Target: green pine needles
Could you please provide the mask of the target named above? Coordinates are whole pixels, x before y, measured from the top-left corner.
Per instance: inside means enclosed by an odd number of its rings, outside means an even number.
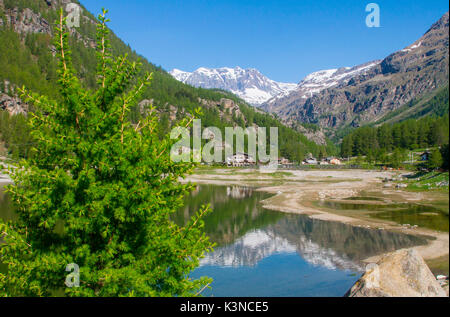
[[[97,74],[98,86],[94,92],[83,88],[72,67],[66,22],[61,11],[54,43],[59,55],[58,80],[62,101],[56,102],[44,96],[37,96],[22,88],[22,97],[35,108],[29,121],[34,143],[31,157],[22,161],[20,167],[8,171],[14,183],[6,189],[16,207],[17,220],[0,223],[0,261],[7,266],[7,272],[0,275],[0,294],[4,296],[50,296],[55,295],[78,296],[196,296],[210,283],[210,278],[190,279],[188,274],[197,267],[204,252],[212,250],[212,244],[202,230],[202,216],[210,209],[203,207],[184,228],[177,225],[169,217],[183,204],[183,197],[194,185],[180,183],[178,179],[193,169],[193,163],[175,163],[170,160],[170,147],[176,141],[166,137],[161,141],[158,135],[158,118],[152,108],[149,114],[135,125],[130,122],[129,115],[144,88],[151,83],[151,73],[138,80],[140,64],[128,62],[127,56],[112,58],[105,15],[108,11],[104,11],[99,17],[97,54],[98,62]],[[67,267],[71,262],[79,266],[79,287],[66,287]],[[185,118],[179,125],[189,126],[193,119]]]

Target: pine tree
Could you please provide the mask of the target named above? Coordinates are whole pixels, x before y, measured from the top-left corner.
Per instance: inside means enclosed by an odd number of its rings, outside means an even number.
[[[367,154],[366,157],[366,162],[369,162],[367,163],[372,164],[375,160],[375,156],[374,151],[370,149]]]
[[[344,137],[341,147],[341,156],[345,158],[349,157],[353,155],[353,142],[352,135],[347,135],[349,136]]]
[[[439,149],[434,149],[431,153],[430,157],[427,163],[427,167],[431,169],[435,169],[439,168],[443,165],[444,161],[441,153]]]
[[[440,150],[442,158],[442,166],[441,166],[443,169],[448,171],[449,169],[449,161],[450,157],[449,148],[449,144],[446,144],[442,146]]]
[[[390,165],[394,168],[399,168],[402,164],[402,162],[406,160],[406,153],[402,150],[400,148],[396,148],[392,154],[390,156]]]
[[[192,281],[188,275],[198,264],[204,252],[212,247],[208,237],[202,231],[202,217],[209,209],[204,206],[184,228],[177,225],[169,217],[183,204],[183,196],[192,189],[192,185],[179,183],[178,179],[193,169],[192,163],[175,163],[170,160],[170,147],[174,141],[167,136],[161,141],[158,137],[155,110],[134,126],[128,119],[129,112],[144,88],[150,83],[151,75],[147,74],[143,80],[136,78],[140,64],[129,62],[125,55],[114,60],[109,52],[106,10],[99,17],[97,54],[98,60],[96,92],[84,89],[75,75],[68,46],[68,36],[62,11],[55,34],[55,46],[59,53],[58,78],[61,100],[57,102],[22,89],[22,98],[36,108],[29,122],[35,142],[32,158],[22,161],[22,168],[8,171],[14,182],[7,190],[16,207],[18,219],[14,222],[0,223],[0,232],[4,242],[0,250],[0,258],[8,267],[8,272],[0,275],[0,295],[15,296],[51,296],[55,290],[63,288],[67,296],[193,296],[210,283],[208,277]],[[79,266],[80,286],[69,288],[64,285],[68,273],[64,270],[71,262]],[[181,121],[182,126],[188,126],[193,119]]]

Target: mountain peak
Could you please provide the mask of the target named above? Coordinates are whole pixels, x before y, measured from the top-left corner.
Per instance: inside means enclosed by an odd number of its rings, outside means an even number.
[[[449,25],[449,13],[447,12],[419,39],[407,47],[391,54],[382,60],[373,61],[350,68],[346,67],[315,72],[305,77],[299,84],[297,88],[288,94],[275,97],[261,106],[264,110],[275,113],[289,123],[298,122],[317,123],[321,126],[335,129],[346,126],[356,127],[366,123],[379,120],[391,112],[401,108],[406,104],[424,96],[435,93],[440,88],[448,85],[448,71],[449,59],[448,55],[449,39],[448,31]]]
[[[429,30],[428,29],[427,33],[434,30],[440,29],[444,29],[449,28],[449,12],[447,11],[437,22],[433,24]]]
[[[258,106],[277,95],[286,93],[294,89],[297,85],[294,83],[282,83],[273,81],[260,73],[257,69],[253,68],[244,69],[239,66],[232,67],[211,68],[201,67],[191,73],[175,69],[170,72],[173,77],[182,82],[190,85],[209,89],[216,88],[230,91],[254,106]]]

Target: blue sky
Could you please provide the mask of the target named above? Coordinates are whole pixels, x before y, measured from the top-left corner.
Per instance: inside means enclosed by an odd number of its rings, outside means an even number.
[[[175,68],[192,71],[200,67],[231,67],[256,68],[271,79],[287,82],[298,82],[309,73],[320,70],[355,65],[384,57],[409,45],[416,40],[449,9],[448,0],[394,0],[349,0],[333,1],[311,0],[150,0],[79,0],[87,9],[96,15],[100,12],[102,7],[109,9],[110,26],[118,36],[151,62],[168,70]],[[367,14],[366,5],[372,2],[379,4],[381,26],[377,28],[368,28],[365,23]]]

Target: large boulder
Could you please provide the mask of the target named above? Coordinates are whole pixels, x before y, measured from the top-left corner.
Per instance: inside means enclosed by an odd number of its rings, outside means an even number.
[[[364,275],[358,280],[345,296],[350,297],[446,297],[447,295],[430,270],[423,259],[415,249],[402,249],[383,256],[377,264],[369,264]]]

